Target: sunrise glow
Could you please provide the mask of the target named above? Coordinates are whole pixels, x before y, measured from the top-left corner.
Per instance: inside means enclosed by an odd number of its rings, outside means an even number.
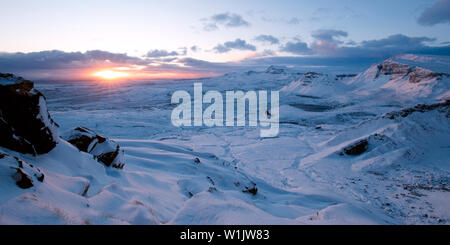
[[[107,80],[114,80],[116,79],[128,77],[129,75],[128,73],[116,71],[108,70],[104,70],[96,72],[93,75],[96,77]]]

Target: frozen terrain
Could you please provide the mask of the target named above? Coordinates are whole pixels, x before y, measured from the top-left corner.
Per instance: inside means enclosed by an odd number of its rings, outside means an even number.
[[[101,83],[83,82],[73,83],[49,82],[35,83],[36,88],[46,96],[48,109],[54,121],[60,125],[59,134],[64,135],[71,129],[82,126],[114,139],[124,151],[125,168],[121,169],[108,168],[93,159],[92,155],[80,151],[62,138],[50,153],[37,156],[22,154],[3,148],[2,152],[18,157],[45,173],[45,180],[28,189],[21,189],[13,182],[9,181],[8,171],[1,171],[0,224],[449,224],[450,218],[450,57],[402,55],[372,66],[359,74],[307,72],[272,66],[265,71],[227,74],[223,76],[208,79],[153,82]],[[194,82],[203,82],[203,91],[216,90],[280,90],[280,132],[277,138],[260,138],[259,127],[204,127],[176,128],[171,123],[170,116],[174,105],[169,104],[173,92],[180,89],[192,92]],[[13,159],[4,156],[0,161],[1,169]]]

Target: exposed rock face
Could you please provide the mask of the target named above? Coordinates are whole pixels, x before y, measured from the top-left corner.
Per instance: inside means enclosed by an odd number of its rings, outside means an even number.
[[[350,155],[360,155],[366,151],[368,147],[369,143],[367,140],[362,140],[358,142],[345,148],[344,149],[345,154]]]
[[[392,120],[397,118],[400,117],[406,117],[415,112],[421,112],[421,113],[433,110],[439,110],[443,112],[447,112],[447,116],[449,116],[450,110],[450,100],[446,100],[446,102],[428,105],[424,104],[420,104],[415,106],[415,107],[405,109],[400,111],[390,112],[385,114],[382,118],[387,118]]]
[[[272,65],[268,67],[265,72],[269,74],[281,74],[285,73],[285,69],[284,67],[274,66]]]
[[[422,81],[423,80],[428,80],[432,78],[439,77],[440,75],[431,71],[430,70],[418,67],[414,69],[414,71],[410,74],[409,81],[411,83],[418,83]]]
[[[336,75],[335,79],[336,81],[341,80],[348,78],[352,78],[357,76],[357,74],[338,74],[340,75]]]
[[[89,153],[93,155],[100,162],[107,166],[113,166],[111,167],[122,169],[124,165],[123,157],[124,153],[120,148],[118,144],[112,140],[100,135],[89,129],[84,127],[77,127],[71,131],[66,135],[63,136],[64,139],[76,147],[81,151]]]
[[[16,157],[14,157],[5,153],[0,152],[0,171],[2,174],[10,175],[12,180],[14,180],[17,186],[23,189],[27,189],[34,186],[34,181],[43,182],[44,180],[44,175],[40,169],[35,167],[34,166],[23,161]]]
[[[408,65],[390,61],[386,61],[378,65],[378,72],[376,76],[376,78],[381,75],[383,75],[404,76],[408,74],[412,71],[411,67]]]
[[[47,110],[45,97],[37,90],[33,88],[34,86],[33,82],[24,79],[13,75],[0,73],[0,146],[22,153],[37,154],[42,154],[47,153],[55,147],[57,143],[57,129],[58,125],[52,120]]]
[[[419,67],[412,67],[406,64],[402,64],[397,62],[390,61],[388,60],[378,65],[378,70],[375,78],[377,78],[381,75],[391,75],[393,79],[400,77],[408,77],[409,75],[408,81],[411,83],[419,83],[423,81],[428,81],[434,78],[438,79],[442,79],[444,77],[449,77],[449,74],[443,73],[437,73],[430,70]]]
[[[328,76],[329,75],[315,72],[308,72],[304,74],[304,76],[298,81],[304,86],[306,86],[313,83],[313,82],[328,83]]]

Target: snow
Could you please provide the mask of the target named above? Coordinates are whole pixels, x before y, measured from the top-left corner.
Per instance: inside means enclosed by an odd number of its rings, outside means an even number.
[[[60,125],[59,131],[64,132],[79,126],[84,126],[117,142],[124,151],[125,169],[109,168],[97,162],[91,154],[84,153],[62,139],[50,153],[38,156],[24,155],[3,149],[1,151],[18,157],[43,171],[46,180],[28,189],[20,189],[6,175],[0,178],[3,191],[0,195],[0,223],[5,224],[448,224],[450,220],[448,183],[450,179],[450,127],[447,106],[424,112],[414,112],[405,117],[390,119],[384,115],[420,104],[442,103],[449,95],[449,76],[435,77],[421,76],[419,83],[409,83],[411,73],[400,76],[379,74],[377,64],[356,76],[342,76],[338,80],[335,73],[306,74],[275,66],[261,72],[233,73],[203,80],[203,90],[280,90],[280,132],[277,138],[259,138],[259,128],[247,127],[200,127],[178,128],[171,125],[170,114],[174,106],[170,104],[171,93],[182,88],[192,94],[194,81],[188,80],[153,82],[134,82],[103,84],[86,82],[58,83],[36,83],[35,87],[47,97],[47,106],[53,119]],[[405,64],[421,73],[443,72],[446,59],[429,56],[404,55],[385,61]],[[365,153],[355,156],[341,154],[344,148],[364,139],[370,143]],[[243,191],[256,185],[257,195]],[[0,159],[1,167],[6,159]]]

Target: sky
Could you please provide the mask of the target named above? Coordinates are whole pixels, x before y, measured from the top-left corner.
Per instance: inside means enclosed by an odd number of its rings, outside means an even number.
[[[227,72],[261,68],[271,65],[302,66],[332,66],[338,64],[365,64],[403,53],[415,53],[441,55],[450,55],[450,0],[379,0],[375,1],[347,0],[317,0],[313,1],[291,0],[276,1],[260,0],[177,0],[155,1],[131,0],[127,1],[109,0],[82,0],[78,1],[56,0],[42,0],[38,1],[20,0],[8,1],[0,0],[0,72],[12,72],[34,79],[57,79],[70,80],[102,78],[152,79],[169,78],[189,78],[222,74]]]

